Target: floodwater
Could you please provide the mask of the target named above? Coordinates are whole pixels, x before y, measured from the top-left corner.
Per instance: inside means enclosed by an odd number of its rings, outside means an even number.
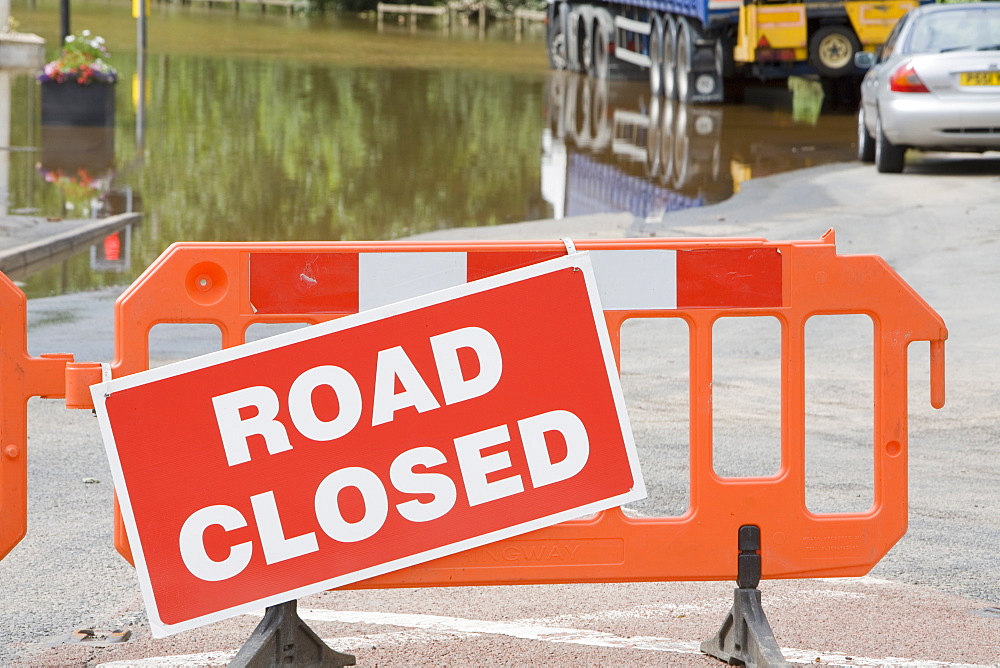
[[[644,82],[600,83],[547,69],[541,25],[530,26],[519,40],[510,26],[493,26],[481,36],[475,26],[444,29],[428,20],[414,29],[391,22],[380,32],[374,20],[339,16],[312,17],[165,3],[153,4],[144,63],[135,54],[136,30],[129,3],[112,0],[90,3],[78,0],[72,4],[71,29],[88,28],[106,38],[119,74],[114,128],[67,133],[40,126],[38,87],[30,73],[12,74],[7,212],[53,218],[87,218],[141,209],[144,221],[81,253],[19,280],[30,297],[129,283],[171,243],[178,241],[258,241],[391,239],[428,230],[605,212],[631,211],[637,234],[653,233],[674,210],[722,201],[749,178],[853,158],[854,120],[850,114],[822,115],[816,89],[801,81],[794,97],[786,90],[767,90],[744,105],[682,106],[650,100]],[[58,41],[58,0],[19,0],[11,10],[21,29],[47,38],[51,56]]]

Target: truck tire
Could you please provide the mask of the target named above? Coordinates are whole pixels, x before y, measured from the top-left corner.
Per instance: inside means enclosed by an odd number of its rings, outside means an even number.
[[[662,50],[663,57],[662,70],[662,78],[663,96],[668,100],[676,99],[676,54],[677,32],[677,21],[671,16],[665,16],[664,20]]]
[[[691,28],[687,20],[682,18],[678,21],[677,36],[675,50],[675,83],[677,99],[682,103],[691,103],[693,95],[693,90],[691,84],[692,60],[694,51],[693,36]]]
[[[583,24],[582,33],[579,39],[580,41],[580,59],[583,72],[591,76],[595,74],[594,51],[594,25],[592,21],[587,21]]]
[[[550,67],[555,70],[563,70],[567,69],[569,61],[566,8],[564,5],[553,6],[550,16],[548,43],[548,55]]]
[[[646,139],[646,176],[653,180],[659,175],[662,158],[661,154],[662,146],[661,135],[662,131],[661,120],[661,110],[664,103],[658,95],[653,95],[650,101],[648,113],[649,124]]]
[[[860,42],[851,27],[844,25],[827,25],[816,31],[810,40],[809,49],[809,62],[821,76],[838,77],[855,73],[854,56],[861,48]]]
[[[590,127],[590,101],[585,85],[587,80],[580,77],[573,77],[567,95],[567,108],[566,112],[567,124],[567,136],[578,146],[585,143],[589,135]]]
[[[566,25],[567,61],[567,69],[576,72],[586,72],[584,60],[584,44],[587,32],[586,25],[590,18],[589,7],[583,6],[571,7],[566,4]]]
[[[671,187],[674,169],[674,142],[676,131],[674,122],[676,102],[669,98],[664,101],[661,113],[661,130],[660,134],[661,142],[660,157],[661,155],[660,183],[666,187]]]
[[[877,171],[881,173],[902,173],[905,163],[905,147],[892,144],[887,138],[884,133],[879,116],[876,120],[875,155],[875,160]]]
[[[653,12],[651,20],[651,29],[649,43],[649,55],[650,59],[649,78],[651,96],[656,99],[663,94],[664,86],[664,23],[660,14]]]
[[[609,51],[612,38],[611,26],[605,25],[602,21],[598,20],[593,23],[592,33],[593,55],[592,61],[593,65],[591,74],[598,80],[607,80],[611,77],[612,67],[611,61],[612,57]]]
[[[689,107],[681,103],[678,107],[675,121],[674,152],[674,163],[673,167],[674,177],[673,184],[676,189],[681,190],[688,184],[691,168],[691,151],[690,130],[688,122],[689,116]]]
[[[602,7],[598,7],[594,11],[590,32],[592,36],[591,42],[594,50],[591,61],[592,65],[588,73],[596,79],[604,81],[621,75],[621,67],[618,59],[612,55],[615,33],[615,20],[611,13]]]

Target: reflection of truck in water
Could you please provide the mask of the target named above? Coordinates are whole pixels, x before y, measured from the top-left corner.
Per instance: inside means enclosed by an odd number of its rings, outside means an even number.
[[[554,218],[612,212],[630,212],[639,226],[659,224],[668,212],[725,201],[748,178],[820,164],[854,159],[855,117],[842,115],[797,117],[796,109],[818,109],[819,102],[782,98],[778,108],[742,104],[738,107],[688,105],[651,96],[644,83],[599,81],[568,72],[550,73],[546,100],[548,120],[542,139],[542,196],[552,206]],[[797,95],[806,99],[811,91],[802,89]]]
[[[555,218],[611,211],[627,211],[642,219],[656,217],[668,211],[698,206],[716,200],[702,191],[706,185],[723,192],[728,189],[715,187],[716,180],[722,177],[718,134],[721,109],[691,109],[687,106],[653,98],[649,107],[643,98],[636,98],[635,86],[609,84],[566,73],[554,73],[550,80],[548,100],[549,125],[543,138],[542,190],[544,198],[552,204]]]
[[[683,101],[719,102],[724,98],[726,80],[771,79],[812,73],[832,80],[855,74],[854,53],[873,49],[883,42],[899,17],[918,4],[918,0],[808,0],[800,3],[774,0],[549,0],[547,46],[552,68],[584,72],[594,78],[603,79],[646,71],[652,95]]]

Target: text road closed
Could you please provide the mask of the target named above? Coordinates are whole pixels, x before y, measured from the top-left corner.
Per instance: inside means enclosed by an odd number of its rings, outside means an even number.
[[[153,632],[158,637],[477,546],[641,498],[645,495],[588,255],[578,254],[92,387]]]

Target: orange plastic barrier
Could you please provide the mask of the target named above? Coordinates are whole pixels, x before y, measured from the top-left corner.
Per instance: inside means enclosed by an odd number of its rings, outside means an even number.
[[[33,396],[59,398],[64,396],[66,364],[74,359],[70,354],[46,354],[36,358],[27,355],[26,295],[4,275],[0,273],[0,405],[2,412],[0,419],[0,526],[0,559],[7,555],[25,536],[27,527],[27,400]]]
[[[737,576],[736,537],[741,525],[760,526],[764,578],[855,576],[866,574],[907,531],[907,346],[913,341],[930,341],[931,403],[938,408],[944,404],[944,343],[948,333],[941,318],[878,256],[837,256],[832,230],[816,241],[772,242],[761,239],[642,239],[577,241],[576,250],[593,252],[595,270],[611,338],[620,361],[620,328],[631,318],[680,318],[688,325],[690,362],[690,507],[682,517],[633,518],[616,509],[357,583],[352,588],[673,580],[733,580]],[[223,347],[243,343],[248,326],[257,323],[314,323],[465,280],[472,280],[571,252],[572,241],[438,242],[176,244],[167,250],[120,298],[116,307],[116,377],[148,368],[150,328],[159,323],[211,323],[221,330]],[[865,313],[874,322],[874,503],[866,513],[815,514],[805,505],[805,325],[810,316]],[[775,476],[725,479],[714,472],[712,458],[712,327],[721,316],[763,316],[775,317],[782,325],[781,465]],[[116,525],[116,549],[131,559],[121,520]]]

